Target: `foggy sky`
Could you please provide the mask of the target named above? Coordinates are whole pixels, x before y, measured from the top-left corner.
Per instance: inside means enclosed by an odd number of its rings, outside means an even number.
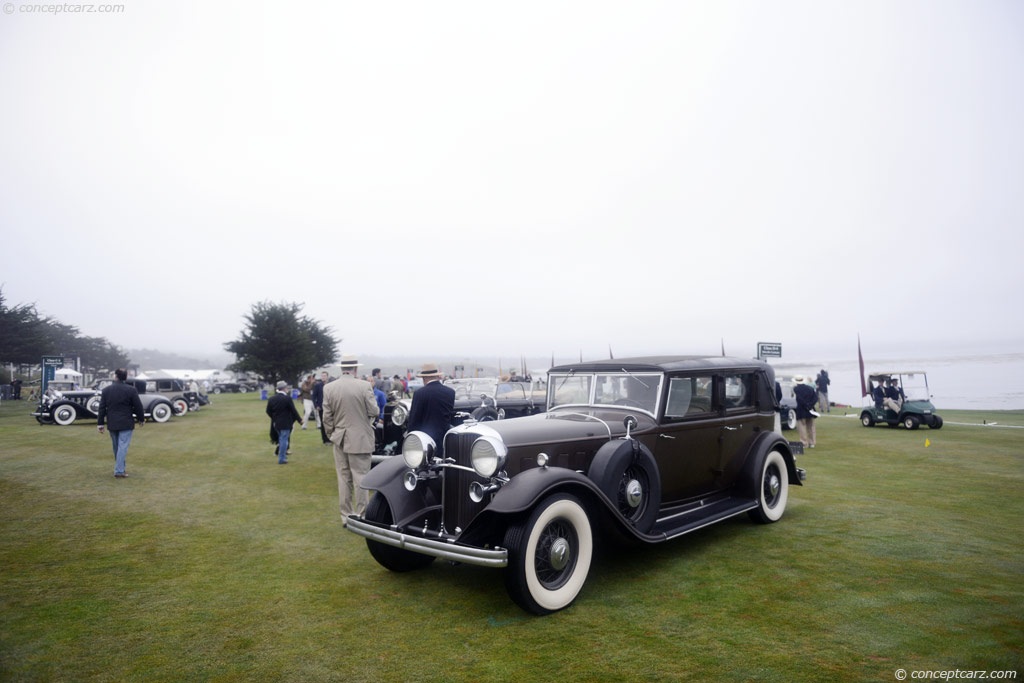
[[[236,338],[252,302],[304,301],[306,314],[334,327],[343,351],[361,354],[604,357],[610,344],[616,356],[702,352],[752,355],[757,341],[781,342],[788,356],[820,357],[855,349],[857,333],[870,349],[928,354],[940,349],[1024,349],[1020,302],[1024,212],[1024,3],[1010,1],[602,3],[581,2],[149,3],[127,0],[119,14],[0,13],[0,222],[3,253],[0,278],[8,304],[35,302],[41,311],[122,346],[207,354]]]

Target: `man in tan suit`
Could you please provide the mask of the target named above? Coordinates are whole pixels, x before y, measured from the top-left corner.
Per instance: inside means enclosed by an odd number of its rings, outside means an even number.
[[[338,480],[341,516],[344,521],[353,512],[352,501],[354,489],[355,497],[355,513],[362,515],[368,501],[368,493],[359,487],[363,477],[369,472],[374,444],[373,422],[378,418],[379,410],[370,383],[359,379],[355,375],[357,367],[361,366],[353,354],[343,354],[341,364],[341,376],[336,380],[325,385],[323,392],[323,427],[332,444]]]

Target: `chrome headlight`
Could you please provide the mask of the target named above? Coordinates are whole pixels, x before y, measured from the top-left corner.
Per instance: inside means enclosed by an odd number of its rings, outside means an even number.
[[[434,451],[435,444],[432,438],[426,433],[419,431],[413,431],[408,434],[403,443],[402,456],[407,466],[413,469],[420,467],[428,456]]]
[[[401,426],[405,424],[408,416],[408,409],[403,404],[399,403],[394,406],[391,415],[391,420],[394,425]]]
[[[493,476],[503,468],[506,460],[507,448],[499,436],[482,436],[474,442],[471,451],[471,459],[473,468],[480,476],[487,477]]]

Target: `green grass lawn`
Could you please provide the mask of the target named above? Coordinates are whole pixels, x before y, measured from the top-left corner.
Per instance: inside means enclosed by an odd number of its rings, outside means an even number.
[[[818,421],[818,447],[799,459],[809,473],[805,488],[792,488],[787,513],[777,525],[760,526],[741,517],[658,546],[599,556],[575,606],[548,617],[530,617],[507,599],[500,571],[436,562],[424,571],[393,575],[373,562],[363,541],[340,526],[333,459],[314,429],[294,434],[290,465],[278,466],[269,439],[263,401],[251,395],[219,395],[210,409],[137,430],[128,454],[128,479],[114,479],[110,441],[90,424],[37,426],[27,402],[0,404],[0,679],[426,680],[477,679],[526,680],[894,680],[895,669],[1021,669],[1024,656],[1023,430],[952,425],[948,422],[1024,424],[1024,412],[941,411],[948,423],[941,431],[860,427],[858,420],[835,414]]]

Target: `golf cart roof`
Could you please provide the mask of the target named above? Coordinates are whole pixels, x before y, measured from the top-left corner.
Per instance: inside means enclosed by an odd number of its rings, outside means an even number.
[[[870,373],[869,378],[882,377],[887,377],[895,375],[905,375],[926,374],[926,372],[922,370],[900,370],[898,371],[878,371]]]

